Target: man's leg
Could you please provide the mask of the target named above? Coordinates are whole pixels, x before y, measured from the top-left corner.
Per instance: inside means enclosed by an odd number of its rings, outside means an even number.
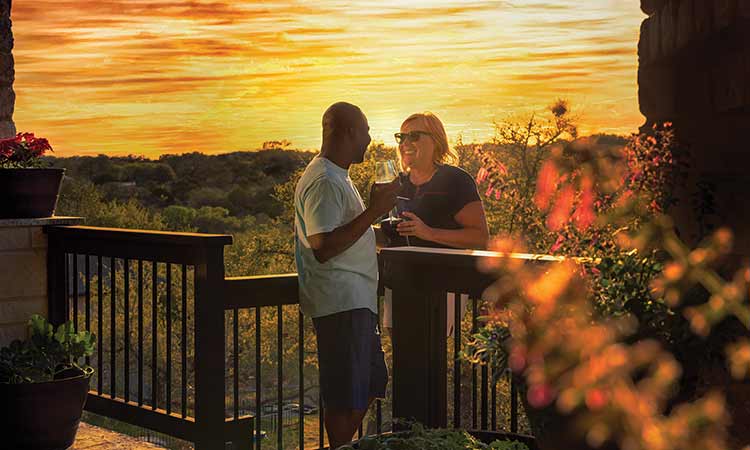
[[[333,410],[325,409],[325,425],[328,436],[330,448],[333,450],[352,441],[353,437],[367,412],[367,409],[361,410],[331,409]],[[371,397],[368,403],[368,409],[373,400]]]
[[[366,309],[358,309],[314,319],[317,337],[321,379],[321,390],[325,411],[325,424],[332,450],[350,442],[366,413],[375,396],[384,397],[387,380],[387,372],[377,330],[377,315]]]

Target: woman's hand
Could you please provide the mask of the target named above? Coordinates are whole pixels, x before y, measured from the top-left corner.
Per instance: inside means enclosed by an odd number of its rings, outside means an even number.
[[[400,236],[414,236],[420,239],[428,241],[432,241],[433,228],[428,226],[415,214],[411,212],[403,212],[401,215],[407,219],[397,225],[397,230]]]

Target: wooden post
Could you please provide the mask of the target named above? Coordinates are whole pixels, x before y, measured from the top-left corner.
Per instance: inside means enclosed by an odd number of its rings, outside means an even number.
[[[419,272],[419,267],[398,260],[386,261],[387,270],[399,275],[392,279],[393,304],[393,417],[414,419],[430,427],[445,427],[447,423],[447,362],[445,326],[447,309],[445,291],[431,289],[428,275]]]
[[[224,282],[223,246],[202,248],[205,258],[202,262],[195,265],[195,416],[196,423],[195,446],[197,450],[223,450],[227,439],[224,434],[225,398],[225,380],[224,313],[222,293]]]

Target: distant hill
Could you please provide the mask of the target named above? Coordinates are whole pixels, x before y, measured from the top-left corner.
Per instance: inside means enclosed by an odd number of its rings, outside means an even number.
[[[282,212],[282,205],[272,197],[274,187],[289,180],[290,176],[309,162],[316,153],[311,152],[281,149],[269,149],[252,152],[238,152],[215,155],[192,153],[177,155],[163,155],[154,160],[139,156],[117,157],[99,156],[46,157],[51,166],[66,168],[66,183],[92,182],[106,199],[124,201],[134,198],[145,207],[157,210],[174,205],[200,208],[205,206],[226,208],[233,217],[264,214],[273,218]]]

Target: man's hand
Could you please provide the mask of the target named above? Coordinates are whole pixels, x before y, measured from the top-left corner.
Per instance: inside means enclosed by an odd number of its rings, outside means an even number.
[[[394,208],[396,203],[396,198],[401,187],[398,177],[391,182],[386,184],[373,184],[370,191],[370,197],[369,208],[374,212],[377,217],[384,215]]]
[[[372,186],[370,194],[370,204],[366,210],[350,222],[337,228],[330,232],[307,236],[310,246],[317,261],[323,263],[340,254],[352,245],[368,230],[376,219],[391,210],[395,205],[397,193],[400,189],[400,183],[397,179],[390,183]]]

